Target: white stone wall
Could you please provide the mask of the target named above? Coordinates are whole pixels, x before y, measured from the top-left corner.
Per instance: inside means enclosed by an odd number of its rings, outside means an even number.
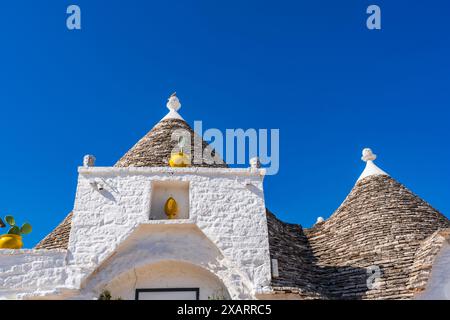
[[[68,285],[80,286],[85,278],[102,262],[116,252],[119,245],[141,224],[151,224],[155,221],[149,221],[152,181],[189,181],[189,221],[197,226],[219,250],[233,270],[239,270],[251,286],[251,292],[261,291],[270,285],[270,264],[267,227],[262,182],[263,177],[258,170],[254,171],[239,169],[177,168],[80,168],[80,173],[74,211],[72,231],[69,244],[69,264],[71,272]],[[183,220],[163,221],[162,224],[185,223]],[[93,186],[92,182],[101,183],[105,189],[99,190]],[[173,260],[183,252],[173,251]]]
[[[226,288],[229,297],[236,299],[253,299],[252,284],[246,276],[232,264],[204,234],[196,225],[190,222],[179,224],[175,223],[167,224],[147,224],[139,226],[115,251],[114,255],[105,261],[83,282],[80,297],[84,299],[91,299],[97,297],[103,290],[108,289],[115,297],[120,296],[124,298],[134,295],[135,289],[144,288],[176,288],[190,286],[200,287],[201,297],[209,296],[213,287],[220,285]],[[164,279],[146,278],[146,274],[152,273],[148,270],[158,270],[160,265],[172,266],[166,270]],[[184,280],[180,277],[182,273],[186,274]],[[194,269],[195,279],[190,276]],[[211,278],[215,278],[214,285],[212,286]]]
[[[199,300],[207,300],[213,298],[217,298],[230,299],[227,290],[220,281],[212,273],[191,264],[174,261],[167,261],[165,262],[157,263],[141,268],[131,270],[110,282],[106,287],[111,293],[113,298],[120,298],[128,300],[135,299],[135,288],[141,289],[152,288],[199,288]],[[160,293],[164,297],[164,293]]]
[[[67,276],[65,264],[66,250],[32,250],[26,249],[24,250],[0,250],[0,299],[15,299],[25,297],[30,294],[44,295],[47,291],[52,291],[59,287],[64,286]]]
[[[223,285],[232,299],[251,299],[258,293],[267,290],[270,284],[270,260],[263,188],[263,170],[190,168],[111,168],[81,167],[79,171],[78,184],[68,250],[0,250],[0,298],[72,298],[95,299],[108,283],[117,283],[117,279],[134,274],[139,267],[142,273],[161,264],[185,263],[192,270],[196,268],[198,274],[203,275],[203,280],[196,276],[197,281],[204,289],[204,293],[209,295],[217,284]],[[156,181],[189,182],[189,201],[181,201],[181,205],[189,203],[188,219],[170,220],[149,220],[152,201],[152,186]],[[169,285],[185,286],[187,280],[182,281],[179,274],[172,272],[174,280]],[[123,291],[118,293],[129,297],[139,283]],[[156,285],[159,281],[142,279],[142,285]],[[212,278],[218,280],[213,286]],[[164,277],[169,277],[171,272],[167,272]]]

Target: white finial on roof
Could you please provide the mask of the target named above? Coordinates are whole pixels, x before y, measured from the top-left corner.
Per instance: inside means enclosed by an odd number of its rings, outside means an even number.
[[[373,153],[371,149],[369,148],[364,148],[362,152],[362,156],[361,159],[365,162],[370,161],[374,161],[377,157],[377,155]]]
[[[321,223],[325,221],[323,217],[319,216],[316,221],[316,224]]]
[[[172,110],[177,111],[180,109],[181,105],[181,104],[177,96],[175,91],[168,99],[167,105],[166,105],[169,110]]]
[[[170,119],[176,119],[183,120],[183,118],[179,115],[178,110],[180,109],[181,105],[181,104],[177,96],[175,91],[168,99],[168,101],[166,105],[169,110],[169,113],[161,120]]]
[[[358,181],[361,180],[366,177],[373,175],[388,175],[388,174],[375,165],[373,161],[377,158],[377,155],[373,153],[371,149],[369,148],[364,148],[362,152],[362,156],[361,158],[365,163],[366,161],[366,166],[360,177],[359,176]]]

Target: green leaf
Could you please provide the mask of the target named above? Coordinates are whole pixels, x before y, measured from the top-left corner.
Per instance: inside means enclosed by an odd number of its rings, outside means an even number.
[[[5,221],[11,226],[15,226],[15,220],[13,216],[9,215],[5,217]]]
[[[23,234],[28,234],[32,232],[32,226],[28,223],[24,223],[21,228],[20,231]]]
[[[11,234],[20,235],[20,231],[19,227],[15,226],[13,226],[9,229],[8,234]]]

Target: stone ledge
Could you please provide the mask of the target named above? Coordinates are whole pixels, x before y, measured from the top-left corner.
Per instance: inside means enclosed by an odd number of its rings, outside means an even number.
[[[165,167],[78,167],[78,173],[87,175],[92,174],[113,174],[117,175],[122,174],[133,175],[168,173],[175,175],[187,174],[226,175],[260,176],[264,176],[267,170],[263,169],[241,168],[216,168],[194,167],[177,168]]]
[[[196,225],[196,222],[192,219],[161,219],[159,220],[148,220],[144,222],[141,222],[140,225],[186,225]]]
[[[0,256],[5,255],[42,255],[54,253],[56,254],[59,253],[67,253],[67,250],[63,249],[0,249]]]

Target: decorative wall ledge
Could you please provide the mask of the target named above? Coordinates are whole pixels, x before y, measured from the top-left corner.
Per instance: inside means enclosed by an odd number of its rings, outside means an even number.
[[[265,169],[245,168],[215,168],[193,167],[176,168],[166,167],[78,167],[78,173],[87,175],[92,174],[98,175],[103,174],[110,174],[121,175],[119,174],[130,175],[155,174],[168,173],[174,175],[192,174],[205,175],[216,175],[214,176],[226,175],[261,176],[265,176],[266,170]]]

